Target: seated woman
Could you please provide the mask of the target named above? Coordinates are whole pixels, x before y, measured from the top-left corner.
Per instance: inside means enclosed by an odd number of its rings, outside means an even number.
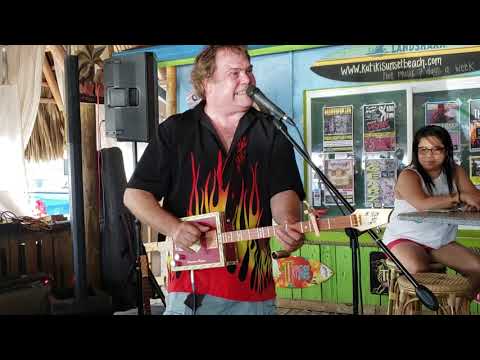
[[[458,226],[449,224],[417,223],[412,221],[403,221],[398,219],[398,214],[402,213],[435,209],[447,209],[462,204],[467,211],[480,211],[480,193],[471,182],[464,170],[453,161],[453,145],[448,131],[441,127],[433,125],[421,128],[415,135],[413,145],[412,163],[400,173],[395,188],[395,198],[394,209],[384,235],[383,241],[410,273],[430,272],[429,264],[433,262],[441,263],[453,269],[467,277],[472,287],[472,297],[478,302],[480,298],[480,294],[475,296],[480,290],[480,256],[455,241],[457,232]]]

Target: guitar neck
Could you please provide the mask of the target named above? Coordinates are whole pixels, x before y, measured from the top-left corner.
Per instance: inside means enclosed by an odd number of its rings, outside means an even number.
[[[240,241],[253,240],[265,238],[269,238],[276,235],[276,231],[279,229],[285,229],[286,225],[277,225],[275,226],[263,227],[226,232],[221,234],[222,243],[232,243]],[[342,229],[359,226],[359,220],[356,215],[350,215],[348,216],[344,216],[328,218],[317,220],[319,230],[327,230]],[[304,233],[314,232],[315,230],[313,224],[309,221],[296,223],[298,224],[299,232]]]

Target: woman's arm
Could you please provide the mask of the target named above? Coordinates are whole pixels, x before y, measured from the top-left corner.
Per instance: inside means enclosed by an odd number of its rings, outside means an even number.
[[[460,202],[467,204],[467,210],[480,210],[480,191],[476,188],[468,177],[464,169],[457,165],[455,171],[455,179],[457,186],[457,190],[460,195]]]
[[[412,170],[406,169],[400,173],[396,186],[396,190],[400,197],[408,202],[418,210],[420,211],[432,209],[444,209],[453,207],[459,203],[459,195],[456,193],[449,195],[432,196],[425,193],[423,189],[421,180],[418,174]]]

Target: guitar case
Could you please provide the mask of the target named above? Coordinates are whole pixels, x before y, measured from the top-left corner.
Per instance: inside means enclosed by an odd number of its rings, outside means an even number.
[[[123,203],[123,196],[127,184],[122,153],[118,147],[100,150],[101,166],[101,180],[103,209],[100,224],[102,242],[101,251],[101,262],[104,290],[110,294],[114,311],[124,311],[136,307],[136,298],[137,280],[135,274],[136,249],[134,233],[134,217]]]

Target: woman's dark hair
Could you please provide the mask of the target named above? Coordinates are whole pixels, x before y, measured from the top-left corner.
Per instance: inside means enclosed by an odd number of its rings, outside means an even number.
[[[430,125],[422,128],[417,131],[414,137],[413,144],[412,164],[421,176],[430,194],[432,194],[435,185],[429,174],[424,169],[420,163],[418,157],[418,146],[421,139],[427,137],[435,137],[440,140],[445,148],[445,159],[442,165],[442,169],[446,175],[448,184],[449,192],[453,194],[453,178],[455,166],[453,155],[453,145],[449,132],[442,127],[434,125]]]

